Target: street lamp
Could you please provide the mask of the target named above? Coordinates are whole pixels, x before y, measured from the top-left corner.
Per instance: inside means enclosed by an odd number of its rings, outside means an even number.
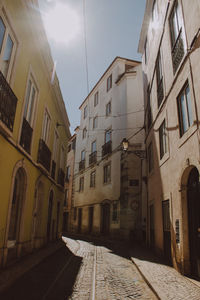
[[[129,146],[129,141],[125,138],[124,138],[121,143],[122,146],[122,150],[127,153],[130,154],[128,153],[132,153],[139,157],[141,159],[147,158],[146,157],[146,151],[144,150],[128,150]]]

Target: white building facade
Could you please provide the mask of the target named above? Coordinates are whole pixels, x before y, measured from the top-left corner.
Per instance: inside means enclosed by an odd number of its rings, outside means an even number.
[[[148,240],[150,245],[155,248],[157,252],[163,254],[180,272],[200,277],[200,198],[199,185],[200,159],[199,120],[200,106],[199,102],[200,94],[200,79],[199,75],[200,55],[199,45],[200,17],[200,6],[198,0],[173,0],[169,1],[161,0],[147,0],[145,14],[139,44],[139,52],[143,54],[142,60],[144,83],[146,94],[145,108],[146,124],[146,144],[148,155]]]
[[[144,147],[144,111],[142,81],[141,63],[139,62],[119,57],[116,57],[84,101],[80,106],[81,114],[81,118],[79,130],[77,130],[74,179],[74,211],[73,226],[76,232],[100,235],[120,236],[128,239],[138,227],[142,231],[142,215],[145,214],[145,206],[142,206],[142,185],[144,184],[142,180],[142,171],[144,176],[144,159],[140,157]],[[123,153],[121,143],[124,138],[128,139],[130,147],[128,152]],[[129,150],[138,150],[139,156]]]

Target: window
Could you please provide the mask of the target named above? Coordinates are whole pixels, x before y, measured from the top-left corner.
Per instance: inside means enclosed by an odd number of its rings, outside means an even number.
[[[69,181],[70,176],[71,174],[70,175],[71,171],[70,166],[67,166],[66,173],[66,181]]]
[[[117,222],[118,220],[118,203],[113,203],[112,216],[112,220],[113,222]]]
[[[1,17],[0,18],[0,67],[1,71],[6,79],[8,79],[11,68],[11,64],[12,59],[14,56],[14,54],[16,46],[15,44],[13,35],[9,28],[9,26],[5,23]]]
[[[77,207],[75,207],[73,211],[73,217],[74,221],[76,221],[77,215]]]
[[[139,186],[139,180],[137,179],[133,179],[129,180],[129,186]]]
[[[150,91],[150,87],[148,84],[147,93],[147,125],[148,129],[151,127],[152,123],[152,119],[151,104]]]
[[[32,76],[28,81],[28,85],[27,88],[25,104],[24,113],[24,117],[31,127],[33,126],[33,119],[35,107],[36,97],[36,88],[33,82]]]
[[[167,141],[166,130],[165,119],[164,121],[161,125],[159,129],[159,134],[160,150],[160,159],[162,159],[162,158],[167,151]]]
[[[107,93],[112,87],[112,73],[107,79]]]
[[[80,177],[79,182],[79,192],[82,192],[84,189],[84,177]]]
[[[189,128],[193,123],[193,117],[191,103],[190,91],[188,83],[187,82],[185,86],[183,89],[177,99],[178,105],[179,123],[180,132],[180,136],[182,136]]]
[[[98,124],[98,120],[97,116],[93,118],[93,129],[97,128]]]
[[[85,128],[84,127],[82,137],[83,139],[86,138],[87,133],[87,129]]]
[[[99,92],[97,91],[94,96],[94,107],[97,106],[99,99]]]
[[[153,155],[153,147],[151,142],[148,147],[148,166],[149,174],[153,169],[154,164]]]
[[[146,37],[144,48],[144,52],[145,64],[147,64],[148,56],[149,55],[148,50],[148,42]]]
[[[175,73],[184,55],[184,48],[182,36],[182,30],[181,23],[180,10],[179,6],[178,1],[175,1],[169,20],[170,30],[171,41],[172,51],[172,57],[173,69],[174,73]]]
[[[63,171],[64,169],[64,164],[65,166],[64,162],[65,154],[64,156],[65,150],[63,146],[61,147],[60,158],[60,167]]]
[[[106,116],[109,116],[111,113],[111,101],[107,103],[106,108]]]
[[[96,152],[96,141],[94,141],[93,143],[92,141],[91,148],[91,152],[93,152],[91,153]]]
[[[84,108],[84,120],[86,118],[88,113],[88,109],[87,104]]]
[[[157,2],[158,1],[154,0],[152,8],[152,21],[155,21],[157,17]]]
[[[111,141],[111,133],[112,133],[111,129],[107,129],[109,130],[106,130],[105,135],[105,143],[107,143]]]
[[[54,138],[53,151],[53,160],[56,161],[57,159],[58,144],[59,139],[58,134],[55,130],[54,134]]]
[[[65,192],[64,205],[65,206],[67,206],[68,196],[68,189],[66,189]]]
[[[104,166],[104,175],[103,182],[106,183],[110,183],[111,181],[111,164],[110,163]]]
[[[90,187],[95,187],[96,175],[96,171],[92,171],[94,172],[91,172],[90,177]]]
[[[50,117],[47,111],[48,110],[45,110],[44,117],[43,125],[42,138],[45,143],[48,144],[49,133],[50,127]]]
[[[158,107],[159,107],[162,101],[164,96],[163,83],[163,78],[161,62],[161,57],[160,52],[159,52],[156,62],[156,71],[157,87],[157,93]]]
[[[85,159],[85,150],[81,151],[81,161],[84,161]]]

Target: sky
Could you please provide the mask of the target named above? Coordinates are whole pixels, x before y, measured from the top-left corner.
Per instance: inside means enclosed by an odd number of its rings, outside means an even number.
[[[88,85],[90,92],[115,57],[119,56],[131,59],[141,60],[141,56],[137,51],[142,22],[143,20],[145,5],[146,0],[39,0],[40,7],[45,24],[53,58],[56,63],[56,70],[70,123],[71,134],[73,134],[74,130],[80,123],[80,112],[79,107],[88,94]],[[60,8],[56,16],[51,15],[61,4],[67,5]],[[57,38],[51,36],[55,30]],[[85,36],[86,38],[86,44],[87,52],[85,51]],[[87,69],[86,66],[86,53],[87,53]],[[83,7],[85,7],[85,20],[84,17],[84,11]],[[60,42],[56,39],[61,37]]]

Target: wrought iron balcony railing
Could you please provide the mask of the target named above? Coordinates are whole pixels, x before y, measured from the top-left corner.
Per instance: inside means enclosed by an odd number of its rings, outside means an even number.
[[[102,148],[102,156],[104,156],[112,152],[112,141],[109,141],[103,145]]]
[[[97,159],[97,151],[92,152],[89,156],[89,163],[90,165],[94,163],[96,163]]]
[[[57,179],[58,184],[59,184],[63,187],[64,187],[64,183],[65,175],[64,170],[63,172],[62,168],[59,168],[58,173],[58,181]]]
[[[13,131],[14,122],[16,110],[17,102],[18,100],[14,93],[7,82],[3,75],[1,71],[0,72],[0,120],[7,126],[10,131]]]
[[[39,163],[48,171],[50,171],[51,157],[51,152],[48,147],[42,139],[39,140],[38,157],[38,161],[37,159],[38,163]]]
[[[182,59],[184,55],[184,48],[182,36],[182,30],[180,30],[179,34],[173,47],[172,52],[172,57],[173,67],[174,73],[175,73],[179,66]]]
[[[85,168],[85,160],[81,160],[79,163],[79,171],[86,169]]]
[[[158,85],[157,90],[157,95],[158,105],[159,107],[164,97],[163,81],[163,77],[162,77]]]
[[[51,170],[51,176],[54,180],[55,178],[56,164],[56,163],[53,159],[52,161]]]
[[[26,151],[27,152],[30,154],[30,149],[32,137],[33,130],[25,118],[24,117],[23,122],[21,133],[20,144]]]

